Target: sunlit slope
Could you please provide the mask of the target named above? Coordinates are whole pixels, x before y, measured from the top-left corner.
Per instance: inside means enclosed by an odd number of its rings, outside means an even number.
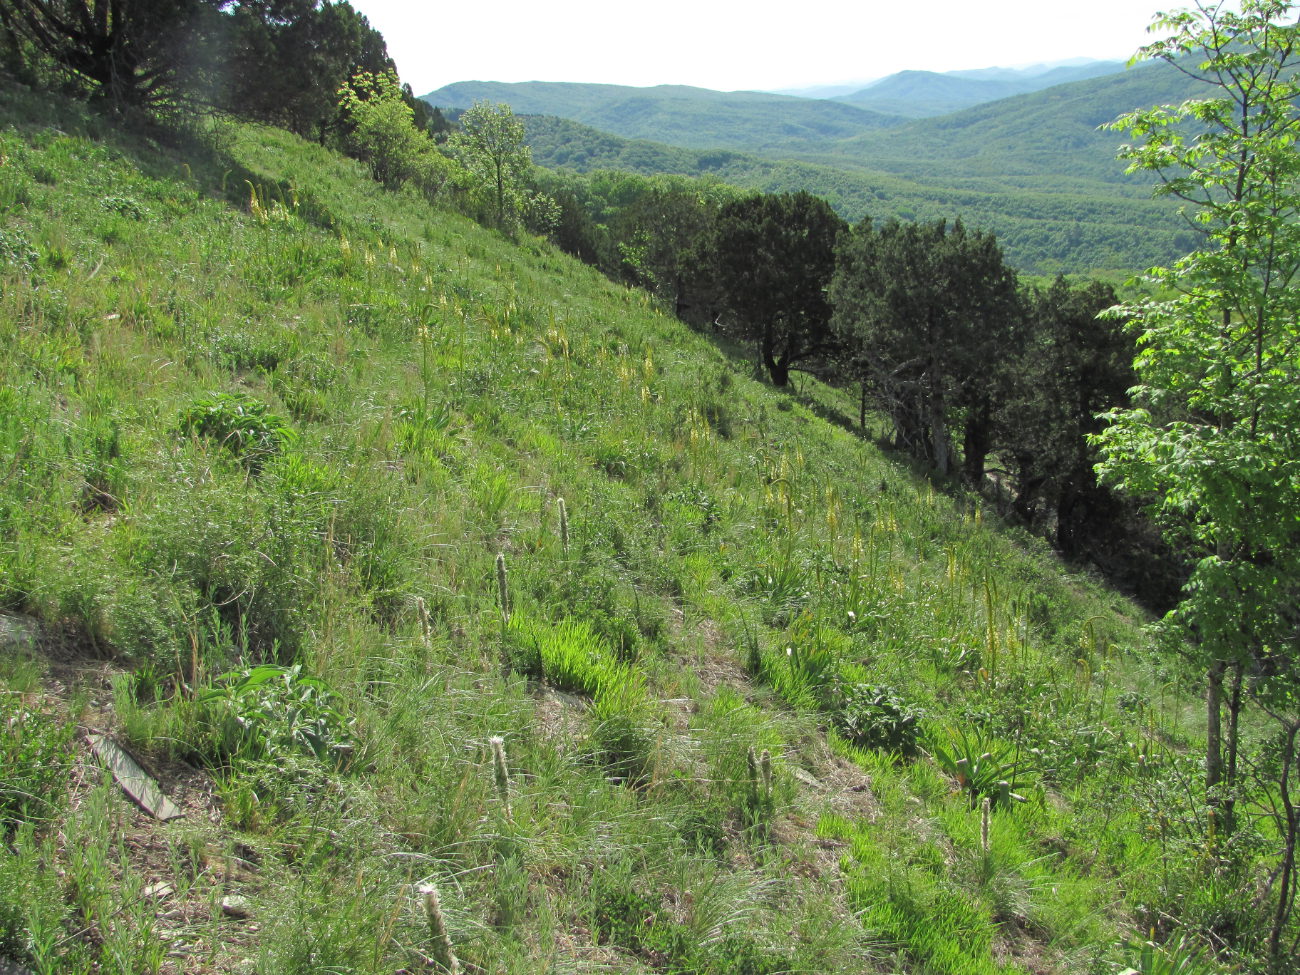
[[[10,652],[0,669],[6,712],[48,759],[0,764],[16,854],[0,853],[0,944],[21,961],[50,957],[60,971],[227,971],[387,973],[420,967],[440,950],[417,886],[435,884],[450,945],[467,969],[490,971],[841,972],[1013,972],[1065,970],[1124,955],[1118,943],[1175,902],[1144,772],[1187,746],[1179,699],[1144,674],[1132,609],[1010,531],[976,500],[946,495],[835,419],[850,405],[813,383],[795,397],[754,381],[748,365],[543,243],[515,243],[363,180],[359,167],[277,131],[219,123],[196,145],[174,149],[33,96],[3,92],[0,144],[0,462],[0,600],[42,634],[30,656]],[[145,817],[92,772],[83,730],[116,735],[186,801],[187,816],[164,825]],[[158,924],[157,897],[181,920]]]

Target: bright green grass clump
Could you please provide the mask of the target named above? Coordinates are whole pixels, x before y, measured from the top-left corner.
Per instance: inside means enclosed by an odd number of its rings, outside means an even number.
[[[1204,925],[1245,915],[1240,886],[1179,838],[1188,734],[1177,689],[1142,663],[1136,616],[1121,599],[1061,570],[1039,545],[1000,529],[975,501],[947,496],[861,438],[820,418],[847,405],[815,383],[794,397],[752,381],[746,365],[544,243],[513,244],[411,196],[381,192],[355,165],[277,131],[214,122],[181,148],[166,148],[60,104],[0,88],[0,604],[40,620],[45,644],[114,671],[111,699],[41,680],[43,649],[0,673],[26,716],[53,712],[117,734],[157,768],[201,767],[214,784],[211,809],[164,825],[139,818],[111,788],[54,761],[39,775],[40,807],[5,802],[10,847],[0,855],[0,951],[42,971],[171,971],[178,957],[215,970],[390,972],[422,966],[433,950],[421,885],[437,887],[445,935],[462,967],[495,972],[604,970],[725,973],[1106,971],[1194,889]],[[993,812],[992,850],[979,850],[979,804],[1001,781],[974,792],[932,756],[975,741],[1015,778]],[[165,881],[182,920],[163,925],[140,892]],[[233,892],[256,920],[255,934],[220,908]],[[3,769],[0,796],[36,780]]]

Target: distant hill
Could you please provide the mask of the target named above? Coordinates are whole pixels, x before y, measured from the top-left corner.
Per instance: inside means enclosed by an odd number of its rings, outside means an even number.
[[[685,86],[634,87],[610,85],[540,82],[515,83],[459,82],[426,94],[424,100],[441,108],[464,109],[482,100],[509,104],[517,114],[545,114],[571,119],[616,135],[702,149],[721,145],[745,151],[760,151],[846,139],[900,123],[902,119],[844,103],[755,92],[721,92]]]
[[[1123,70],[1122,62],[1104,61],[1071,66],[1060,66],[1043,70],[985,69],[979,71],[942,73],[923,71],[904,71],[886,77],[850,94],[826,96],[840,102],[889,114],[918,118],[941,115],[1000,99],[1041,90],[1057,85],[1114,74]]]
[[[1077,186],[1089,178],[1110,184],[1130,182],[1114,158],[1123,136],[1098,128],[1125,113],[1152,104],[1176,102],[1201,94],[1203,88],[1169,64],[1151,63],[1140,67],[987,103],[945,116],[915,120],[890,130],[886,138],[868,133],[825,148],[835,156],[887,171],[951,184],[977,179],[1028,186]],[[1143,177],[1138,185],[1149,186],[1149,178]]]
[[[826,198],[844,217],[855,222],[864,217],[933,220],[960,217],[970,225],[995,232],[1011,264],[1028,273],[1111,271],[1125,272],[1173,260],[1194,246],[1194,238],[1167,201],[1150,199],[1148,184],[1132,181],[1071,183],[1054,176],[1032,181],[1040,185],[1028,190],[1014,180],[917,178],[873,168],[866,163],[832,155],[820,162],[775,158],[723,149],[697,150],[617,137],[562,118],[531,116],[525,118],[534,160],[544,166],[587,173],[599,170],[623,170],[645,174],[665,173],[711,178],[736,186],[767,192],[789,192],[804,189]]]
[[[539,164],[585,171],[604,168],[710,176],[739,186],[772,192],[805,189],[826,197],[847,219],[896,216],[908,219],[964,218],[969,224],[994,231],[1017,268],[1044,273],[1132,270],[1173,260],[1194,246],[1195,238],[1166,200],[1152,200],[1150,178],[1127,176],[1115,153],[1123,137],[1097,127],[1138,106],[1179,101],[1200,93],[1194,83],[1171,66],[1154,64],[988,102],[947,115],[909,120],[862,111],[846,104],[749,93],[721,93],[689,88],[630,89],[613,86],[549,84],[501,85],[457,84],[427,97],[447,108],[482,98],[510,102],[519,113],[564,117],[528,120],[534,155]],[[1055,77],[1056,68],[1037,73],[1039,78]],[[631,109],[644,98],[640,117]]]

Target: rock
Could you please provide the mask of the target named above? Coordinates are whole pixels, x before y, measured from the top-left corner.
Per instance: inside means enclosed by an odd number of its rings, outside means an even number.
[[[818,779],[805,770],[796,766],[791,769],[792,775],[798,780],[813,789],[821,789],[822,787]]]
[[[18,651],[35,652],[40,624],[34,619],[23,615],[0,612],[0,653],[10,653]],[[3,969],[0,969],[0,975],[4,975]]]

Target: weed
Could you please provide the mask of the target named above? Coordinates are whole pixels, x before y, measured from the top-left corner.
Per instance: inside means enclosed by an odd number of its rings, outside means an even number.
[[[42,821],[53,815],[66,798],[67,780],[73,760],[72,740],[76,724],[50,714],[43,714],[25,704],[17,694],[0,693],[0,829],[7,833],[21,823]]]
[[[906,756],[916,754],[920,722],[925,716],[925,712],[908,702],[897,692],[888,686],[854,683],[838,690],[833,715],[836,727],[845,738],[857,747],[880,750]]]
[[[350,762],[356,746],[352,722],[337,707],[335,695],[321,679],[304,674],[300,665],[284,666],[267,664],[225,674],[197,696],[208,743],[204,746],[212,759],[276,760],[285,753],[304,752],[329,765],[342,768]]]
[[[1010,745],[958,729],[949,729],[942,732],[932,732],[928,737],[926,748],[944,772],[953,777],[967,796],[970,810],[974,810],[982,799],[988,798],[994,807],[1005,808],[1013,802],[1026,802],[1026,798],[1014,790],[1024,787],[1023,782],[1038,769],[1033,754],[1023,752],[1018,745]]]
[[[295,439],[295,434],[280,417],[271,413],[267,405],[245,394],[222,393],[199,400],[181,413],[180,430],[184,435],[210,438],[239,458],[254,472],[259,472],[269,458],[280,453],[284,446]]]

